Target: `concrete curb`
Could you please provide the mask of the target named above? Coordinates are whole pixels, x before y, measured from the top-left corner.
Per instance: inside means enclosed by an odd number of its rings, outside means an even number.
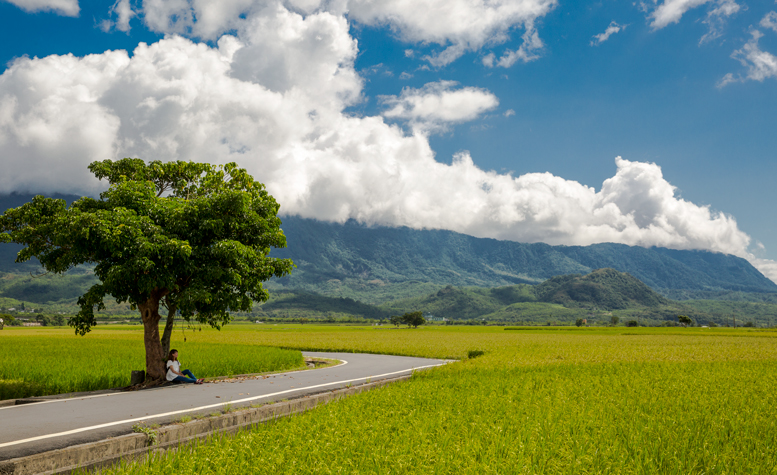
[[[378,388],[391,383],[409,379],[410,375],[398,377],[302,397],[287,401],[269,404],[256,408],[239,409],[223,415],[177,424],[166,425],[155,430],[157,438],[155,445],[149,446],[149,437],[142,433],[133,433],[97,442],[88,443],[0,462],[0,475],[65,474],[81,470],[94,470],[113,465],[120,461],[141,460],[151,452],[159,453],[194,441],[206,439],[215,434],[230,434],[251,426],[299,413],[345,397]]]

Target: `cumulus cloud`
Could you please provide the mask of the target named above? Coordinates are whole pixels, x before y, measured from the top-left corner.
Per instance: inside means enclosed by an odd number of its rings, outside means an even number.
[[[372,26],[389,26],[402,40],[412,43],[437,44],[443,50],[424,58],[435,67],[445,66],[469,51],[477,51],[486,46],[500,44],[508,40],[510,31],[518,26],[524,29],[523,44],[517,51],[507,52],[501,65],[505,66],[520,60],[528,61],[536,57],[537,45],[542,45],[534,28],[535,21],[544,16],[556,6],[558,0],[492,0],[487,2],[466,0],[286,0],[285,7],[306,15],[321,12],[347,16],[349,20]],[[267,2],[258,0],[222,0],[215,2],[208,0],[143,0],[143,10],[147,25],[156,32],[189,34],[206,39],[213,39],[236,28],[243,16],[249,16],[266,7]]]
[[[610,36],[621,31],[621,30],[625,29],[627,25],[619,25],[613,20],[603,33],[593,36],[594,39],[590,42],[590,46],[597,46],[609,39]]]
[[[409,42],[433,43],[446,47],[443,51],[427,58],[434,66],[442,66],[453,61],[468,51],[476,51],[487,45],[503,43],[508,39],[510,30],[516,26],[523,27],[526,32],[534,31],[534,22],[544,16],[556,6],[556,0],[493,0],[489,2],[462,0],[348,0],[348,17],[361,23],[371,25],[388,25],[395,30],[400,37]]]
[[[382,115],[391,119],[402,119],[408,121],[415,131],[422,133],[427,133],[446,130],[448,124],[459,123],[473,120],[485,112],[493,109],[498,106],[499,102],[495,95],[484,89],[469,87],[454,89],[458,84],[453,81],[441,81],[427,84],[420,89],[404,88],[400,96],[381,96],[381,102],[386,108]]]
[[[284,4],[269,2],[236,24],[235,34],[221,36],[214,47],[173,35],[151,45],[140,44],[133,52],[111,51],[79,58],[71,55],[16,59],[0,77],[0,145],[5,157],[0,193],[17,191],[95,193],[105,188],[85,168],[93,160],[134,156],[146,159],[207,161],[215,164],[235,161],[249,170],[282,204],[281,213],[338,222],[354,219],[369,224],[447,229],[478,236],[529,242],[584,245],[600,242],[718,251],[746,257],[767,272],[774,263],[755,259],[748,251],[750,239],[729,216],[679,198],[656,164],[616,159],[616,174],[603,183],[600,190],[547,173],[503,174],[478,168],[468,153],[458,153],[449,165],[436,160],[426,130],[406,131],[385,119],[441,125],[474,119],[497,106],[497,97],[485,90],[441,82],[406,90],[384,102],[384,116],[356,116],[345,112],[362,98],[363,80],[353,68],[358,49],[345,17],[324,10],[305,14]]]
[[[736,75],[732,73],[727,74],[718,82],[718,87],[722,87],[734,82],[743,82],[747,80],[755,80],[761,82],[766,79],[771,78],[777,78],[777,56],[760,49],[758,43],[763,34],[756,29],[751,32],[752,38],[740,49],[733,52],[731,57],[739,61],[746,69],[745,75],[740,74]]]
[[[28,12],[47,11],[51,11],[64,16],[77,17],[80,11],[78,0],[5,0]]]

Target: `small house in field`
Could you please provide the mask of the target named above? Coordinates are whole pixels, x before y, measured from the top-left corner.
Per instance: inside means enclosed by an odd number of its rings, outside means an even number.
[[[41,326],[43,325],[39,322],[25,322],[21,324],[23,325],[21,326],[28,327]]]

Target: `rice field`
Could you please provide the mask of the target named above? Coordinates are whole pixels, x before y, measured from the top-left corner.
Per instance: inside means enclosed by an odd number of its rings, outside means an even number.
[[[414,330],[373,327],[235,325],[219,331],[205,330],[191,334],[181,351],[194,361],[195,348],[226,347],[239,356],[247,347],[268,346],[291,349],[374,352],[463,359],[457,363],[417,374],[411,379],[228,437],[224,436],[111,470],[105,473],[192,474],[260,473],[555,473],[682,474],[777,473],[777,418],[773,415],[777,397],[777,332],[746,329],[596,328],[534,328],[509,331],[496,327],[431,327]],[[141,341],[136,329],[104,328],[85,338],[109,343]],[[485,352],[481,357],[466,359],[468,352],[478,350]]]
[[[131,370],[145,370],[145,356],[141,330],[136,327],[132,330],[97,330],[85,337],[75,336],[71,329],[4,329],[0,334],[0,400],[129,386]],[[286,370],[305,367],[301,352],[248,344],[213,343],[186,332],[187,341],[194,337],[196,341],[184,342],[180,333],[171,345],[178,350],[183,368],[188,368],[199,377],[207,377]]]
[[[507,331],[496,328],[430,328],[415,330],[281,326],[255,330],[235,328],[233,338],[295,348],[387,352],[439,357],[464,356],[474,348],[486,352],[483,356],[417,374],[410,380],[337,402],[304,414],[158,456],[146,462],[127,465],[107,473],[189,474],[264,473],[563,473],[674,474],[777,473],[777,419],[774,414],[777,385],[777,333],[719,329],[584,329]]]

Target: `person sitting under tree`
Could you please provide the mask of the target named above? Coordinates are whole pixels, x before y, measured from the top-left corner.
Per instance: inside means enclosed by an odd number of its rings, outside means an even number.
[[[168,359],[166,363],[167,372],[166,377],[167,381],[187,383],[202,384],[204,380],[196,378],[189,369],[185,369],[182,373],[180,370],[180,363],[178,360],[178,351],[172,348],[169,352]]]

